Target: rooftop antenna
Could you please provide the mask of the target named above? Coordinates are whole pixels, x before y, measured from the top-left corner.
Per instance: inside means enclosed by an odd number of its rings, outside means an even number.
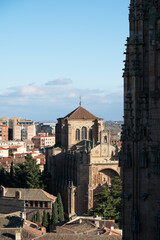
[[[79,106],[81,106],[82,102],[81,99],[81,95],[80,98]]]

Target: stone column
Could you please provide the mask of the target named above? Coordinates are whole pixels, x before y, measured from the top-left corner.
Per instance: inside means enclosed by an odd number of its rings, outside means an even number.
[[[77,187],[73,186],[73,182],[69,182],[68,191],[68,216],[69,218],[75,215],[75,194],[76,188]]]
[[[72,138],[71,140],[72,136],[71,126],[72,125],[68,124],[68,144],[67,148],[70,149],[72,141]]]

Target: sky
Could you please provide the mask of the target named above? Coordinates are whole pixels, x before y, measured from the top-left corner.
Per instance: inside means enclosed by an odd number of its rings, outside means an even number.
[[[106,120],[123,120],[123,81],[122,74],[125,46],[126,39],[129,33],[128,12],[129,0],[117,0],[113,1],[105,0],[19,0],[0,0],[0,81],[1,85],[0,90],[0,116],[13,117],[21,117],[25,119],[40,120],[55,120],[60,117],[63,117],[79,106],[80,98],[81,97],[82,106],[93,114]]]

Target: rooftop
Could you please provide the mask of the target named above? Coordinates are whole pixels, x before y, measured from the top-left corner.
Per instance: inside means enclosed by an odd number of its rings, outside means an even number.
[[[56,197],[52,195],[41,189],[32,189],[16,188],[5,188],[5,194],[4,198],[14,198],[17,191],[21,192],[21,200],[40,201],[55,201],[56,199]]]
[[[94,119],[92,120],[97,119],[102,119],[100,118],[99,118],[92,114],[88,111],[82,107],[80,106],[74,110],[63,118],[66,118],[70,120],[77,119]]]
[[[49,234],[45,234],[45,235],[35,239],[38,240],[54,240],[52,239],[57,240],[100,240],[98,239],[105,240],[122,240],[122,237],[120,236],[114,236],[100,235],[102,236],[96,235],[88,235],[72,234],[63,234],[51,233],[47,233]]]

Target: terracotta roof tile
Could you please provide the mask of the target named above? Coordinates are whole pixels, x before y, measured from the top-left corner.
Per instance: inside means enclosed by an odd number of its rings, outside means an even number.
[[[16,191],[20,191],[21,193],[21,200],[27,200],[44,201],[55,201],[56,199],[56,197],[52,195],[41,189],[31,189],[15,188],[5,188],[6,191],[5,196],[6,197],[11,197],[11,198],[15,197],[15,193]]]
[[[73,111],[64,117],[64,118],[68,118],[69,120],[76,119],[101,119],[97,117],[89,112],[85,109],[82,107],[80,106]]]
[[[96,235],[92,236],[94,235],[89,236],[89,235],[73,234],[59,234],[53,233],[49,233],[47,234],[46,234],[38,238],[35,239],[38,240],[54,240],[52,239],[57,240],[100,240],[98,239],[104,240],[102,239],[107,240],[122,240],[122,237],[120,236],[112,236],[102,235],[100,236]]]

